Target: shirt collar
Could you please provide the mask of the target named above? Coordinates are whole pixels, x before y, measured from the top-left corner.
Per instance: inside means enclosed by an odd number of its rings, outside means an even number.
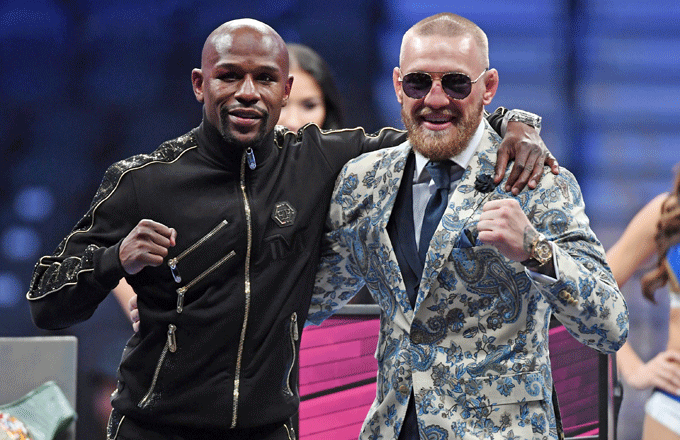
[[[450,158],[450,160],[456,163],[464,169],[466,169],[474,154],[478,145],[483,137],[484,129],[484,120],[482,120],[474,133],[465,149],[460,153]],[[414,151],[416,161],[415,165],[414,182],[420,181],[421,174],[425,168],[425,164],[430,160],[418,152]]]

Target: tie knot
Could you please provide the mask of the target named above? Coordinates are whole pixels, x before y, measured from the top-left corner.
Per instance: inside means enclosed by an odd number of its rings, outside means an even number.
[[[448,190],[450,185],[450,175],[451,161],[447,160],[442,161],[430,161],[425,165],[432,179],[435,183],[437,189],[442,189],[444,188]]]

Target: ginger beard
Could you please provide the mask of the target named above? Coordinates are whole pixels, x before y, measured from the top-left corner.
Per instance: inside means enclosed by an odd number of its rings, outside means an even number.
[[[470,140],[480,123],[483,111],[483,104],[479,102],[476,111],[468,112],[466,115],[460,112],[455,116],[450,108],[436,113],[456,118],[452,122],[452,126],[443,130],[430,130],[422,126],[419,120],[431,113],[435,113],[430,109],[425,107],[418,111],[415,116],[410,114],[405,109],[403,104],[401,108],[401,114],[403,122],[408,133],[408,138],[413,150],[418,152],[430,160],[439,161],[448,159],[462,152],[467,146]]]

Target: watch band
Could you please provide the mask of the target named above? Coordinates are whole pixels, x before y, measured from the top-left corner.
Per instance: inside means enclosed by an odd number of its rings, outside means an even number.
[[[542,123],[542,117],[533,113],[522,110],[517,109],[513,109],[508,111],[504,114],[503,119],[501,126],[502,134],[504,135],[507,129],[507,122],[521,122],[532,127],[540,134]]]

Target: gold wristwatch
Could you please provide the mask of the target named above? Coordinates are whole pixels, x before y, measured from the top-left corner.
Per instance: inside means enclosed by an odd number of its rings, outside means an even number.
[[[527,259],[521,262],[522,265],[531,268],[539,267],[551,261],[553,255],[551,243],[541,234],[537,234],[531,246],[530,253],[530,258]]]

